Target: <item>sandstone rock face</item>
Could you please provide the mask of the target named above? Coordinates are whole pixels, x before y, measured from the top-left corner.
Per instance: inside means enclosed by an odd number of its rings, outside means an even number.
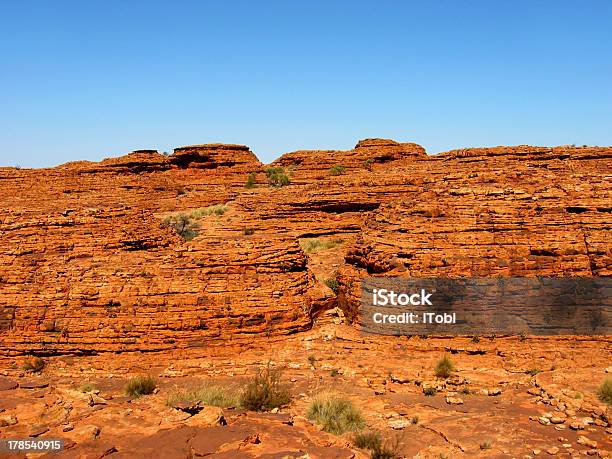
[[[369,275],[420,276],[608,276],[612,274],[610,237],[612,202],[612,148],[538,147],[525,146],[459,150],[428,157],[420,145],[367,138],[350,151],[301,151],[285,154],[271,165],[285,169],[291,184],[280,189],[268,185],[264,167],[246,146],[213,144],[179,148],[169,157],[147,149],[97,163],[79,161],[50,169],[35,170],[0,168],[0,351],[6,354],[154,350],[249,343],[263,336],[274,337],[309,329],[318,316],[339,306],[347,318],[358,321],[359,278]],[[201,212],[193,219],[199,234],[188,242],[161,223],[166,216],[226,204],[223,214]],[[302,242],[315,237],[339,239],[341,246],[328,252],[306,254]],[[330,277],[338,278],[337,297],[325,284]],[[255,187],[243,187],[251,172],[255,172]],[[329,170],[342,165],[337,174]]]

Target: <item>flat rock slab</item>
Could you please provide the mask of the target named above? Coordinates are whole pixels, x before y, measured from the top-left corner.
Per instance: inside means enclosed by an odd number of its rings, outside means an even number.
[[[19,383],[16,381],[11,379],[5,378],[0,378],[0,391],[11,390],[15,389],[19,387]]]
[[[24,389],[38,389],[45,388],[49,386],[49,383],[46,381],[41,381],[31,380],[29,381],[25,381],[20,384],[20,387]]]
[[[29,437],[37,437],[49,431],[49,428],[46,426],[36,426],[38,427],[33,427],[28,434]]]

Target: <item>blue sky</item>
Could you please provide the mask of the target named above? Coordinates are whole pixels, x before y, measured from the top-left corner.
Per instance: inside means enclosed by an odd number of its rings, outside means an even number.
[[[247,144],[266,163],[283,153],[299,149],[349,149],[362,137],[384,137],[420,143],[431,153],[462,147],[528,143],[539,145],[579,144],[612,145],[612,1],[517,0],[513,1],[248,1],[0,1],[0,166],[43,167],[79,159],[97,160],[142,148],[155,148],[164,151],[186,144],[216,142]]]

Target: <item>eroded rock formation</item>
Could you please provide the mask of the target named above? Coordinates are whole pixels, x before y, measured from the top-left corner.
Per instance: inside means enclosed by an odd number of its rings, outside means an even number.
[[[147,149],[97,163],[77,162],[46,170],[0,168],[0,353],[92,352],[181,348],[247,343],[261,336],[279,336],[310,328],[315,320],[338,306],[351,319],[358,319],[359,278],[368,275],[426,276],[611,276],[612,266],[610,238],[612,202],[612,148],[580,147],[504,147],[458,150],[428,157],[420,145],[367,138],[348,151],[300,151],[283,155],[271,165],[283,168],[291,181],[287,187],[269,186],[265,168],[246,146],[216,144],[177,148],[169,157]],[[165,217],[221,204],[225,205],[223,214],[193,214],[199,235],[187,242],[162,223]],[[306,254],[299,243],[316,237],[341,241],[333,255]],[[330,278],[338,279],[338,297],[325,283]],[[249,174],[255,172],[254,187],[244,188]]]

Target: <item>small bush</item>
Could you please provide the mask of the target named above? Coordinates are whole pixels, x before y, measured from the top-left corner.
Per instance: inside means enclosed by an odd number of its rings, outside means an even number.
[[[97,390],[97,387],[92,383],[85,383],[78,387],[78,391],[84,393],[88,393]]]
[[[345,166],[339,165],[335,165],[331,167],[329,171],[330,175],[335,176],[341,175],[345,172],[346,168]]]
[[[235,407],[239,405],[238,395],[220,386],[212,386],[204,385],[189,388],[176,388],[170,392],[166,401],[167,406],[174,406],[179,403],[184,402],[200,402],[205,405],[221,407],[224,408]]]
[[[152,394],[157,386],[155,379],[153,377],[146,375],[142,375],[144,376],[139,376],[129,379],[125,387],[125,392],[128,396],[137,398],[143,395],[147,395]]]
[[[416,415],[411,418],[411,422],[413,425],[417,425],[419,421],[419,417],[420,416]]]
[[[250,189],[255,187],[256,174],[257,173],[254,172],[250,173],[245,184],[245,188]]]
[[[246,235],[253,235],[256,229],[249,227],[243,229],[243,234]]]
[[[162,222],[162,227],[168,227],[173,228],[176,233],[185,240],[188,241],[194,239],[198,234],[198,224],[194,223],[189,215],[181,213],[181,214],[169,216],[165,218]]]
[[[316,361],[316,357],[312,354],[308,356],[308,361],[310,365],[311,366],[315,366]]]
[[[331,377],[336,377],[340,374],[338,370],[334,368],[335,369],[332,369],[330,373]]]
[[[282,373],[280,369],[274,369],[268,364],[264,369],[260,369],[257,373],[246,385],[240,397],[240,405],[247,410],[258,411],[268,411],[274,408],[279,408],[290,402],[291,396],[288,388],[282,383],[281,379]]]
[[[335,278],[329,278],[324,281],[324,282],[326,286],[327,286],[336,294],[338,293],[340,285],[338,280]]]
[[[382,447],[382,439],[381,434],[377,431],[364,431],[356,434],[353,438],[353,443],[357,448],[373,450],[378,449]]]
[[[308,419],[320,425],[323,430],[329,433],[340,435],[346,432],[359,430],[365,427],[365,421],[359,409],[349,400],[328,395],[323,395],[314,399],[308,407],[306,415]]]
[[[290,179],[285,173],[284,168],[278,167],[270,167],[265,170],[268,180],[269,184],[275,187],[282,187],[290,184]]]
[[[608,405],[612,405],[612,379],[608,378],[599,386],[597,391],[597,395],[599,399],[603,402],[607,403]]]
[[[306,239],[302,239],[300,242],[302,249],[306,254],[315,253],[322,251],[331,249],[336,247],[344,243],[343,239],[338,238],[326,240],[322,240],[318,238],[308,238]]]
[[[482,450],[486,450],[491,449],[492,445],[491,441],[485,441],[480,444],[480,449]]]
[[[435,387],[426,387],[428,388],[424,388],[423,391],[424,395],[429,396],[434,396],[437,392],[437,391]]]
[[[29,357],[23,364],[22,368],[26,371],[37,373],[43,370],[45,366],[45,362],[42,358],[38,357]]]
[[[531,376],[534,376],[542,372],[541,371],[541,370],[534,368],[532,369],[526,370],[525,373]]]
[[[437,363],[435,369],[435,376],[442,378],[446,378],[450,377],[455,370],[454,364],[448,355],[444,355]]]
[[[226,204],[216,204],[204,208],[200,208],[195,210],[191,212],[190,217],[196,219],[211,215],[218,215],[218,216],[222,215],[229,210],[229,206]]]
[[[363,164],[364,168],[370,171],[372,170],[372,166],[374,162],[375,161],[371,158],[363,161]]]

